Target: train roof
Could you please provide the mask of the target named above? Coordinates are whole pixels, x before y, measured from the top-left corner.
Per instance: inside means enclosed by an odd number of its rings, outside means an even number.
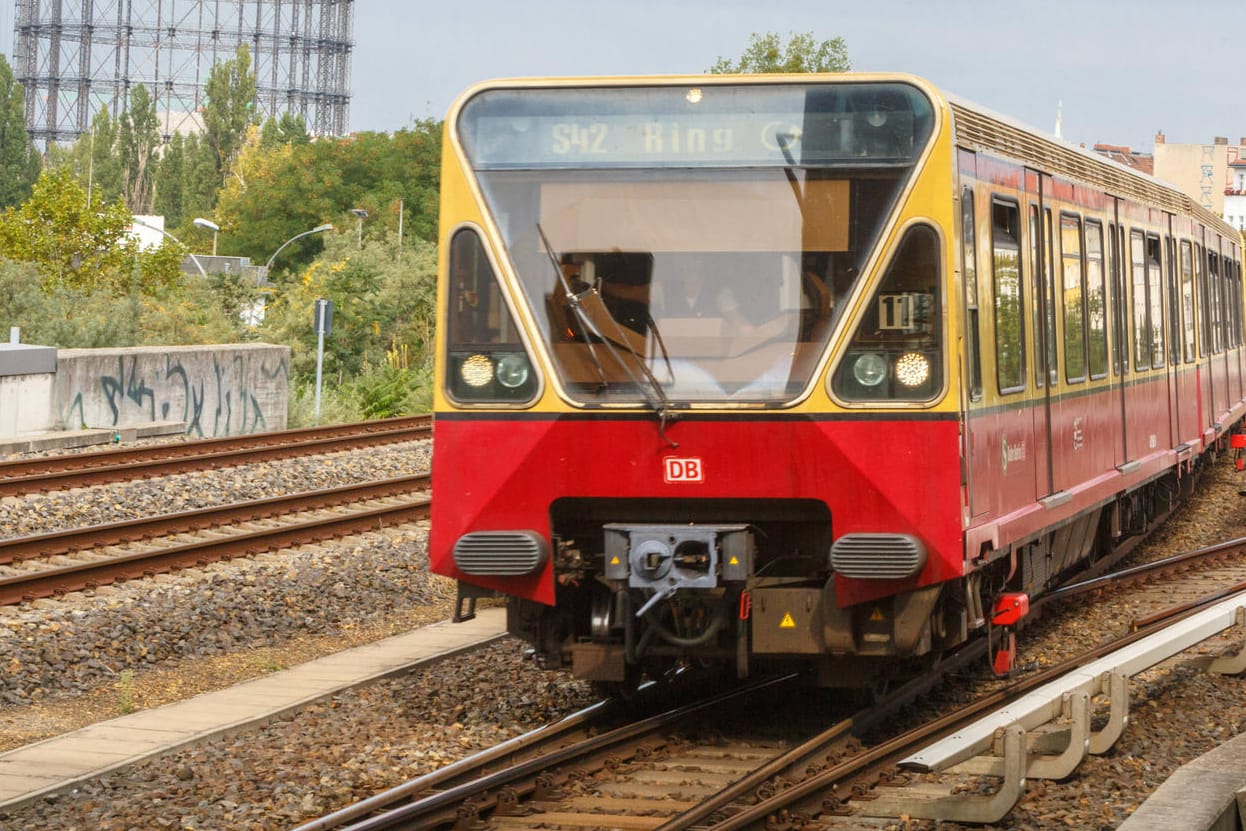
[[[954,138],[957,145],[990,152],[1021,161],[1053,174],[1066,176],[1098,186],[1106,192],[1151,204],[1173,213],[1191,216],[1227,235],[1237,237],[1238,231],[1218,215],[1202,206],[1172,184],[1126,166],[1104,156],[1053,136],[1046,135],[1026,125],[959,97],[943,93],[952,111]]]

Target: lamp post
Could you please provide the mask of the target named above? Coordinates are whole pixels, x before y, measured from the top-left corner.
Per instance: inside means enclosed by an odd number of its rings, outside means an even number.
[[[333,225],[329,223],[325,223],[309,230],[297,234],[286,241],[276,249],[265,265],[264,270],[264,279],[267,280],[268,272],[276,258],[282,250],[295,241],[309,235],[333,230]]]
[[[355,208],[350,210],[350,213],[356,216],[358,221],[358,247],[362,249],[362,222],[368,215],[367,209]]]
[[[212,256],[216,258],[217,252],[217,236],[220,230],[219,225],[207,219],[198,217],[193,220],[193,224],[197,227],[211,231],[213,236]]]
[[[144,227],[158,232],[162,234],[187,249],[187,254],[191,258],[202,277],[206,280],[207,276],[206,272],[201,263],[195,255],[191,253],[188,247],[172,234],[162,228],[157,227],[144,222],[134,217],[131,224]]]

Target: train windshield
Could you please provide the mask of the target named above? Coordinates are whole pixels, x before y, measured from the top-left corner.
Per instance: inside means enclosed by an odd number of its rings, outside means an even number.
[[[839,300],[848,295],[933,131],[933,105],[919,89],[903,83],[814,83],[487,90],[470,99],[461,112],[457,132],[514,268],[565,390],[587,406],[659,399],[672,406],[727,402],[777,406],[800,395],[807,387],[838,320]]]

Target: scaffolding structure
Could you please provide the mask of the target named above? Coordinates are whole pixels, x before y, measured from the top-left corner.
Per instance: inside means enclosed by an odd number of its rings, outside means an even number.
[[[114,118],[124,112],[131,88],[142,83],[153,98],[165,141],[174,133],[201,129],[208,74],[217,62],[232,59],[241,44],[248,44],[257,86],[255,106],[262,119],[286,113],[302,117],[311,135],[345,135],[348,121],[351,52],[353,47],[353,0],[16,0],[14,74],[25,90],[26,124],[33,140],[45,142],[71,141],[89,130],[95,114],[105,107]]]

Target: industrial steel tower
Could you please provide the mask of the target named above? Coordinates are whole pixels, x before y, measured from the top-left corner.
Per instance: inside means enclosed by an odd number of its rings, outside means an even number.
[[[89,130],[94,114],[106,106],[113,117],[121,115],[133,85],[144,84],[153,98],[166,140],[173,132],[198,129],[209,71],[216,62],[233,58],[240,44],[248,44],[257,84],[256,106],[261,118],[287,113],[301,116],[313,135],[343,135],[347,130],[354,0],[16,0],[14,74],[25,90],[26,126],[35,141],[68,141]]]

